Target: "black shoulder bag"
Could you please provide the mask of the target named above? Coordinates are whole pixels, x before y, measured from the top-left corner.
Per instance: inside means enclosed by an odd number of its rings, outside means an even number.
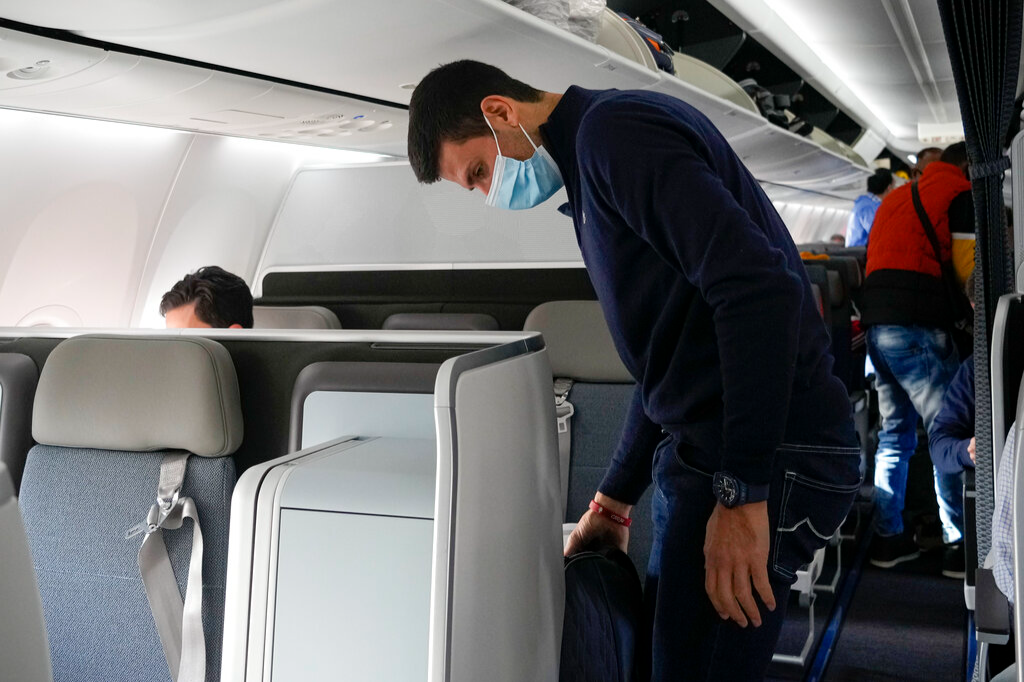
[[[973,345],[973,324],[974,312],[969,300],[957,281],[952,262],[943,260],[939,243],[934,227],[923,206],[918,189],[918,184],[916,180],[911,186],[912,200],[919,219],[934,250],[936,259],[940,265],[943,283],[946,287],[952,321],[952,336],[961,360],[971,354]]]

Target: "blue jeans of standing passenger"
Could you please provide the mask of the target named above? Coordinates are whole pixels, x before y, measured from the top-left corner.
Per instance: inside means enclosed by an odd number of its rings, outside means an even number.
[[[892,536],[903,532],[903,512],[910,458],[917,448],[917,422],[919,416],[923,419],[926,431],[930,431],[934,419],[940,410],[943,396],[959,366],[958,356],[950,334],[944,330],[915,326],[878,325],[870,328],[867,335],[868,350],[876,371],[881,428],[875,462],[874,486],[878,512],[877,531],[879,535]],[[941,474],[933,467],[937,502],[946,542],[956,542],[962,538],[963,530],[962,474]]]
[[[694,467],[687,446],[669,438],[656,449],[654,463],[653,521],[655,534],[645,590],[649,617],[653,625],[653,682],[761,680],[772,658],[797,570],[811,561],[816,550],[824,546],[845,518],[860,487],[859,447],[818,447],[802,445],[783,445],[776,451],[768,504],[770,531],[769,577],[777,607],[769,613],[755,594],[761,612],[762,626],[741,628],[734,622],[720,619],[706,594],[703,546],[707,523],[716,503],[711,484],[713,474]]]

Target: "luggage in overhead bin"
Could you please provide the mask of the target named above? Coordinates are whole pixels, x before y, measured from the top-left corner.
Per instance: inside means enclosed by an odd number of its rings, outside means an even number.
[[[618,12],[619,16],[634,30],[638,33],[651,52],[658,68],[670,74],[675,75],[675,66],[673,60],[674,51],[664,40],[662,36],[649,28],[638,20],[633,18],[622,12]]]
[[[503,0],[508,4],[523,10],[591,42],[596,42],[601,29],[603,13],[606,7],[606,0]]]
[[[559,681],[564,682],[638,682],[650,678],[649,661],[650,644],[646,630],[642,589],[635,568],[627,555],[617,549],[581,552],[565,558],[565,604]]]

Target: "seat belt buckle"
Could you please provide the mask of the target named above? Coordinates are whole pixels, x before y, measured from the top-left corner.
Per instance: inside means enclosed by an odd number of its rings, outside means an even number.
[[[147,519],[126,530],[125,539],[130,539],[140,534],[144,533],[148,536],[163,526],[164,522],[179,505],[180,495],[178,490],[175,490],[170,498],[158,498],[157,502],[151,506],[147,514]]]
[[[574,414],[574,406],[565,399],[557,408],[556,413],[557,429],[558,433],[566,433],[569,429],[569,421]],[[563,414],[557,414],[563,409],[568,410]]]

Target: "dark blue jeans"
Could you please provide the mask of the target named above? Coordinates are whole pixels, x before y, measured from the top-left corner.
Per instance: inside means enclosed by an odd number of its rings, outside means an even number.
[[[950,334],[944,330],[915,326],[877,325],[868,330],[867,345],[877,376],[878,403],[881,420],[874,478],[878,535],[889,536],[900,534],[903,530],[903,514],[910,459],[917,447],[917,424],[919,415],[923,420],[926,431],[930,432],[935,418],[941,409],[943,397],[959,366],[958,355]],[[964,525],[962,474],[943,474],[933,467],[935,491],[946,543],[958,542],[962,537]]]
[[[768,612],[761,603],[762,626],[744,628],[718,617],[706,593],[703,548],[707,522],[716,503],[711,487],[711,474],[688,464],[687,446],[668,439],[657,448],[654,461],[655,489],[652,502],[655,533],[645,592],[653,631],[653,677],[656,682],[691,680],[720,681],[762,680],[775,649],[796,571],[811,561],[814,553],[835,533],[851,507],[860,485],[859,448],[782,445],[776,453],[768,503],[770,530],[769,576],[777,606],[774,612]]]

